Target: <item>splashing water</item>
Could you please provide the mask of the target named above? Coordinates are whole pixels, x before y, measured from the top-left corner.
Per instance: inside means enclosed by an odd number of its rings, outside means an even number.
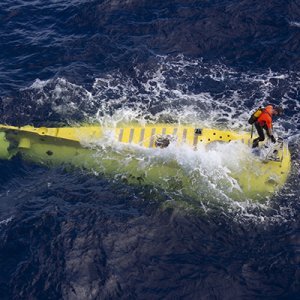
[[[210,65],[199,60],[187,59],[183,56],[171,57],[157,57],[157,62],[150,65],[136,65],[132,71],[127,74],[117,71],[96,78],[90,90],[69,82],[64,78],[50,79],[46,81],[37,80],[28,88],[21,91],[21,96],[27,99],[23,102],[30,105],[31,109],[26,115],[26,110],[21,107],[23,120],[25,124],[33,121],[39,125],[46,121],[70,124],[85,122],[96,122],[105,127],[114,127],[118,124],[135,122],[140,124],[161,122],[181,124],[192,124],[202,127],[217,128],[233,130],[249,130],[247,123],[249,112],[257,106],[271,101],[276,104],[281,104],[287,111],[286,118],[275,123],[275,130],[278,135],[289,138],[297,144],[296,132],[299,128],[299,103],[297,99],[300,77],[298,73],[282,74],[269,71],[263,74],[251,73],[243,73],[221,64],[217,65]],[[248,158],[247,150],[241,145],[234,145],[218,144],[212,149],[199,149],[195,151],[181,147],[172,146],[163,151],[155,150],[142,150],[136,158],[142,162],[145,169],[155,163],[167,163],[171,160],[177,164],[190,179],[194,191],[203,198],[214,199],[225,202],[234,202],[229,196],[229,192],[233,190],[239,190],[238,182],[230,175],[239,168],[243,168],[243,164]],[[245,199],[246,206],[250,203]],[[125,159],[130,160],[132,155]],[[34,116],[35,120],[29,120]]]

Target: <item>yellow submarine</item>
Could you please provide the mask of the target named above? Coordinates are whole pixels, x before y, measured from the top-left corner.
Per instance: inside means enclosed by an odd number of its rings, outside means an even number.
[[[169,124],[130,124],[124,124],[114,127],[104,127],[98,124],[63,127],[42,127],[24,126],[20,127],[5,125],[0,125],[0,159],[10,159],[16,155],[20,155],[25,160],[51,166],[68,165],[95,171],[109,177],[131,184],[154,186],[167,190],[173,190],[192,197],[197,197],[197,188],[192,187],[191,179],[188,173],[175,162],[157,160],[157,163],[141,168],[141,160],[133,154],[146,149],[160,149],[164,151],[171,145],[185,145],[195,150],[200,147],[208,147],[218,143],[239,143],[248,146],[250,159],[245,160],[242,167],[233,171],[230,175],[236,181],[238,188],[224,184],[223,189],[228,189],[227,195],[238,201],[249,199],[260,201],[266,198],[282,188],[288,177],[291,166],[291,156],[287,145],[281,140],[262,157],[258,157],[251,152],[252,138],[249,132],[237,132],[226,130],[203,128],[191,125]],[[115,146],[123,144],[123,148]],[[267,147],[263,143],[260,147]]]

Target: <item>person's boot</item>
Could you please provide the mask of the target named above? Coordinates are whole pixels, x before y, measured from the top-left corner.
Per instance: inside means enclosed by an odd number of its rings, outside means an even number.
[[[259,139],[257,138],[253,140],[252,148],[254,148],[258,147],[259,143]]]

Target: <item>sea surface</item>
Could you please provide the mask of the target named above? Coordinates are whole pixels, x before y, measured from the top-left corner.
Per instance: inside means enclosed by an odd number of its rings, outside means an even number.
[[[34,164],[16,157],[8,161],[0,160],[0,299],[219,299],[287,299],[300,299],[300,208],[299,173],[300,143],[300,0],[147,0],[0,0],[0,122],[12,125],[58,126],[90,122],[112,126],[120,122],[197,124],[202,127],[249,131],[248,117],[257,106],[272,103],[284,107],[284,116],[274,120],[274,132],[288,142],[292,157],[292,170],[284,188],[260,203],[246,198],[239,202],[221,195],[227,192],[217,185],[229,173],[223,155],[234,160],[234,154],[221,149],[208,153],[190,155],[179,149],[176,153],[186,168],[198,170],[202,183],[198,186],[200,199],[192,199],[150,186],[133,186],[92,171]]]

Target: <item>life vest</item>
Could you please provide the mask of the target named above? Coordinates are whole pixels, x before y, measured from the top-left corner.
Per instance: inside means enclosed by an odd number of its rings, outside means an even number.
[[[265,126],[269,129],[272,129],[272,122],[273,110],[273,106],[271,105],[269,105],[265,107],[259,117],[258,117],[256,122],[261,126]]]
[[[249,125],[250,123],[251,125],[255,123],[263,112],[264,108],[260,107],[250,116],[250,117],[248,121]]]

